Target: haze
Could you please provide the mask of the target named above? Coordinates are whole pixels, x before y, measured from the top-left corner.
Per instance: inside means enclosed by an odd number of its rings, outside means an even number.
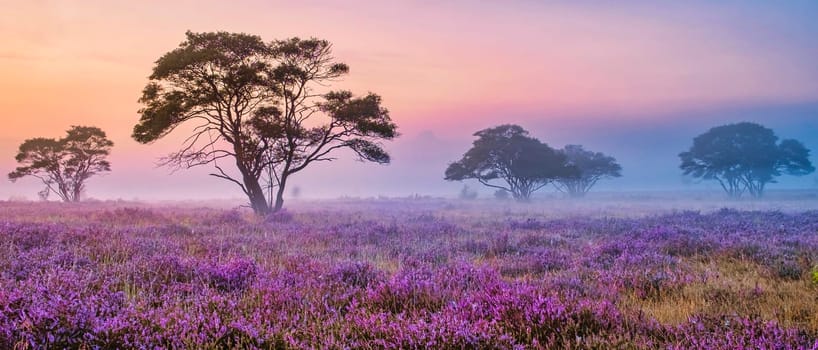
[[[468,1],[436,2],[347,1],[342,3],[257,1],[4,1],[0,1],[0,114],[4,123],[0,131],[0,168],[6,173],[14,168],[17,145],[29,137],[59,137],[70,125],[94,125],[104,129],[115,143],[110,174],[90,179],[87,196],[104,199],[173,199],[236,198],[242,194],[231,184],[205,175],[209,169],[182,170],[171,175],[169,169],[155,167],[158,158],[177,148],[184,135],[173,135],[151,145],[140,145],[129,137],[138,118],[138,99],[155,60],[184,40],[185,30],[245,32],[259,35],[266,40],[314,36],[332,41],[336,56],[351,66],[350,76],[336,85],[362,94],[370,90],[381,95],[402,135],[386,147],[394,156],[391,166],[358,163],[341,154],[342,160],[310,168],[293,180],[303,197],[439,195],[455,196],[462,184],[443,181],[443,169],[468,149],[475,131],[502,123],[518,123],[549,145],[581,144],[618,158],[624,177],[599,184],[599,191],[668,190],[718,190],[717,184],[697,184],[682,178],[677,154],[689,147],[693,137],[716,125],[742,121],[757,122],[773,129],[779,137],[800,139],[812,152],[815,163],[818,144],[818,1],[740,1],[665,3],[634,1],[612,3],[511,1],[482,4]],[[34,178],[15,183],[0,182],[0,198],[19,197],[35,198],[40,185]],[[815,174],[803,177],[783,177],[769,189],[818,188]]]

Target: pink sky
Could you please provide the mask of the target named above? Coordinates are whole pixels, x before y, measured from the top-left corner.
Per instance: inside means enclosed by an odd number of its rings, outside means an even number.
[[[185,30],[250,32],[268,40],[297,36],[326,38],[334,43],[337,57],[351,65],[351,75],[338,86],[360,93],[371,91],[381,94],[403,134],[410,138],[429,129],[441,137],[466,138],[475,130],[498,123],[527,121],[507,120],[510,115],[536,116],[537,123],[605,123],[618,121],[586,116],[610,114],[650,123],[657,114],[709,106],[800,103],[818,100],[818,43],[815,38],[818,6],[811,2],[791,2],[785,8],[750,2],[691,3],[617,2],[617,6],[593,5],[589,2],[555,2],[544,6],[535,1],[505,1],[486,4],[470,1],[435,2],[349,1],[340,2],[298,1],[0,1],[0,107],[4,124],[0,131],[0,165],[5,173],[13,168],[16,146],[26,138],[41,136],[57,137],[72,124],[95,125],[105,129],[116,144],[112,160],[115,172],[100,181],[97,196],[127,196],[122,184],[132,181],[137,193],[159,198],[163,192],[150,192],[151,185],[160,181],[173,189],[184,185],[185,176],[166,177],[167,170],[151,168],[154,160],[177,146],[181,134],[145,147],[129,139],[131,129],[138,119],[136,101],[155,60],[183,40]],[[33,193],[31,187],[2,183],[0,197]],[[223,189],[235,190],[212,179],[201,180],[217,189],[207,195],[218,196]],[[202,192],[192,188],[179,195]]]

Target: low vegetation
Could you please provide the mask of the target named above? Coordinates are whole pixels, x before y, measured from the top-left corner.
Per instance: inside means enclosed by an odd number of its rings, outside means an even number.
[[[806,349],[818,347],[818,285],[814,282],[818,253],[818,211],[796,212],[723,210],[640,215],[598,215],[546,217],[527,206],[502,210],[475,210],[475,203],[384,201],[302,208],[295,214],[283,210],[263,220],[248,212],[210,209],[156,208],[94,204],[62,207],[52,203],[22,204],[2,203],[0,225],[0,348],[173,348],[220,349],[231,348],[562,348],[585,349],[616,348],[729,348]]]

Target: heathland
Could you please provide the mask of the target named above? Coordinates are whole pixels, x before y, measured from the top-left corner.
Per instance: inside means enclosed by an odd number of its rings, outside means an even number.
[[[365,348],[569,348],[580,349],[731,348],[806,349],[818,347],[818,201],[810,194],[763,201],[728,201],[634,197],[628,199],[539,199],[530,205],[488,200],[464,201],[430,199],[350,200],[294,203],[291,208],[260,220],[248,209],[224,209],[194,205],[174,206],[119,202],[94,202],[73,204],[0,202],[0,347],[5,348]]]

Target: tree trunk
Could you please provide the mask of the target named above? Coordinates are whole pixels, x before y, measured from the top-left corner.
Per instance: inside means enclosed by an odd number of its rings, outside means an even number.
[[[748,181],[748,185],[747,186],[752,197],[758,199],[763,197],[763,194],[765,183],[760,180],[756,182],[752,181]]]
[[[530,191],[523,189],[516,189],[512,188],[515,192],[515,196],[514,194],[515,199],[519,202],[529,202],[531,193]]]
[[[276,197],[274,206],[272,210],[273,212],[277,212],[282,209],[284,202],[284,197],[283,199],[287,179],[287,175],[282,174],[281,179],[279,185],[277,189]]]
[[[250,201],[252,207],[256,215],[264,216],[270,213],[270,209],[268,205],[262,189],[257,179],[250,177],[245,177],[245,186],[248,190],[248,197]]]
[[[270,213],[270,208],[263,189],[259,182],[259,176],[255,176],[245,164],[242,158],[243,153],[239,143],[233,144],[235,155],[235,163],[237,168],[242,175],[243,189],[247,195],[251,206],[254,212],[258,216],[265,216]],[[238,137],[234,137],[234,139],[238,139]]]
[[[586,191],[587,185],[580,179],[568,182],[569,185],[565,187],[567,187],[570,198],[580,198],[584,197]]]
[[[72,192],[72,202],[80,202],[81,200],[81,195],[82,185],[80,184],[75,184],[74,188]]]
[[[728,185],[725,189],[730,199],[740,199],[742,194],[741,181],[735,178],[727,178],[727,185]]]
[[[244,187],[245,187],[251,206],[257,216],[264,216],[270,213],[270,208],[265,197],[264,192],[257,178],[249,174],[247,170],[240,166],[238,167],[243,176]]]

